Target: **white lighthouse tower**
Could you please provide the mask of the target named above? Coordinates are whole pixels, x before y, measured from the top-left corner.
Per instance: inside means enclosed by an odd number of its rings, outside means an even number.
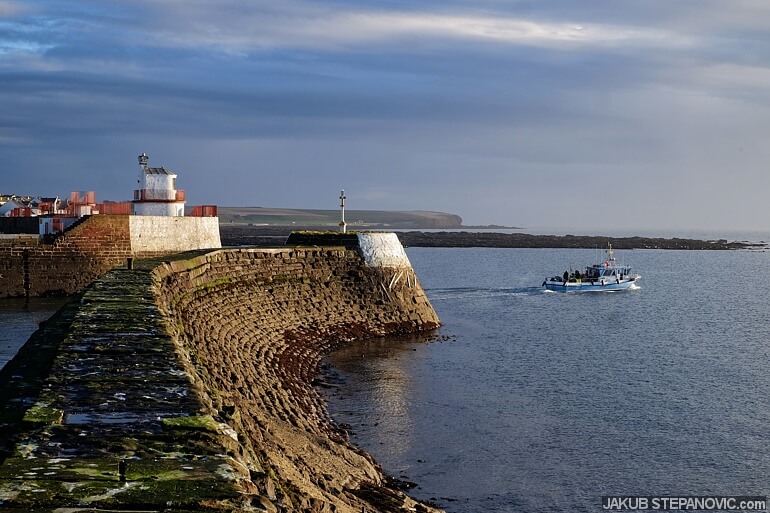
[[[132,203],[132,214],[143,216],[172,216],[179,217],[184,216],[185,198],[185,191],[176,189],[176,181],[177,175],[163,167],[155,168],[148,166],[149,157],[144,153],[138,157],[140,169],[139,183],[141,188],[134,191],[134,199]]]

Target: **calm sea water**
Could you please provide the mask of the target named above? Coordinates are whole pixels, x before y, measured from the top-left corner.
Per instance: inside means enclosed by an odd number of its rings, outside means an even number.
[[[601,511],[602,495],[770,495],[770,374],[767,369],[770,346],[770,252],[689,252],[644,250],[617,252],[620,259],[632,264],[643,276],[639,290],[620,293],[580,294],[544,293],[539,287],[544,277],[602,258],[592,250],[460,249],[408,248],[409,258],[444,324],[436,341],[380,340],[354,346],[329,357],[340,386],[326,390],[333,419],[350,427],[353,441],[374,455],[388,473],[419,484],[411,493],[423,499],[432,499],[451,512],[546,512]],[[0,366],[5,364],[36,328],[63,304],[62,300],[0,300]]]
[[[451,512],[550,512],[601,511],[602,495],[770,495],[770,371],[770,251],[698,252],[643,250],[618,252],[617,256],[643,274],[639,290],[615,293],[569,294],[543,292],[539,287],[545,277],[601,259],[594,250],[460,249],[409,248],[408,255],[443,323],[438,341],[380,340],[339,351],[330,357],[332,380],[341,386],[327,390],[330,413],[337,422],[350,426],[352,440],[373,455],[389,474],[419,484],[411,493],[423,499],[432,499]]]
[[[53,315],[60,307],[66,303],[67,299],[57,298],[32,298],[28,300],[22,299],[0,299],[0,369],[13,357],[19,349],[37,329],[39,324]]]

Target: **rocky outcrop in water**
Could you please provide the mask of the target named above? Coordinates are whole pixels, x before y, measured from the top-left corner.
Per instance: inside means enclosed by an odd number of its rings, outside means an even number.
[[[669,249],[702,250],[763,249],[767,247],[766,242],[688,239],[684,238],[584,236],[574,235],[534,235],[523,233],[507,233],[460,231],[406,231],[396,233],[403,246],[422,247],[487,247],[510,248],[606,248],[609,242],[615,249]],[[254,245],[266,246],[283,245],[292,230],[288,227],[278,227],[235,225],[220,225],[221,240],[224,246]]]
[[[406,246],[427,247],[488,247],[511,248],[582,248],[586,249],[605,248],[610,244],[616,249],[665,249],[688,250],[721,250],[766,248],[767,244],[721,240],[706,240],[674,238],[585,236],[571,235],[558,236],[554,235],[533,235],[521,233],[453,232],[427,232],[411,231],[398,233],[400,241]]]

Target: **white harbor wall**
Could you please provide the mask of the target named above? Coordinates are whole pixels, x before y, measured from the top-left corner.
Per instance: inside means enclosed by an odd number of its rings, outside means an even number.
[[[371,267],[407,268],[411,269],[411,264],[403,247],[395,233],[383,232],[363,232],[357,234],[359,245],[359,250],[366,264]]]
[[[201,249],[216,249],[221,248],[218,219],[217,217],[179,217],[157,216],[129,216],[129,233],[131,252],[137,256],[152,255]]]

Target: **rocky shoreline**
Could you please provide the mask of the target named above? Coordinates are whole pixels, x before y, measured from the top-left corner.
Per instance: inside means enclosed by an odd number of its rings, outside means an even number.
[[[754,243],[745,241],[707,240],[675,238],[625,237],[589,236],[567,235],[562,236],[552,235],[535,235],[520,233],[442,232],[405,232],[397,234],[405,246],[426,247],[486,247],[509,248],[581,248],[585,249],[606,248],[609,242],[616,249],[656,249],[679,250],[724,250],[747,249],[764,249],[768,245],[764,243]]]
[[[570,235],[535,235],[523,233],[482,232],[466,231],[405,231],[396,233],[403,246],[422,247],[485,247],[508,248],[582,248],[589,249],[606,247],[609,242],[615,249],[659,249],[682,250],[708,250],[767,249],[767,242],[729,241],[725,239],[709,240],[680,238],[644,237],[639,236],[623,237]],[[220,234],[223,246],[268,246],[283,245],[291,232],[301,228],[296,227],[234,225],[220,225]],[[301,227],[308,230],[319,229],[311,227]]]

